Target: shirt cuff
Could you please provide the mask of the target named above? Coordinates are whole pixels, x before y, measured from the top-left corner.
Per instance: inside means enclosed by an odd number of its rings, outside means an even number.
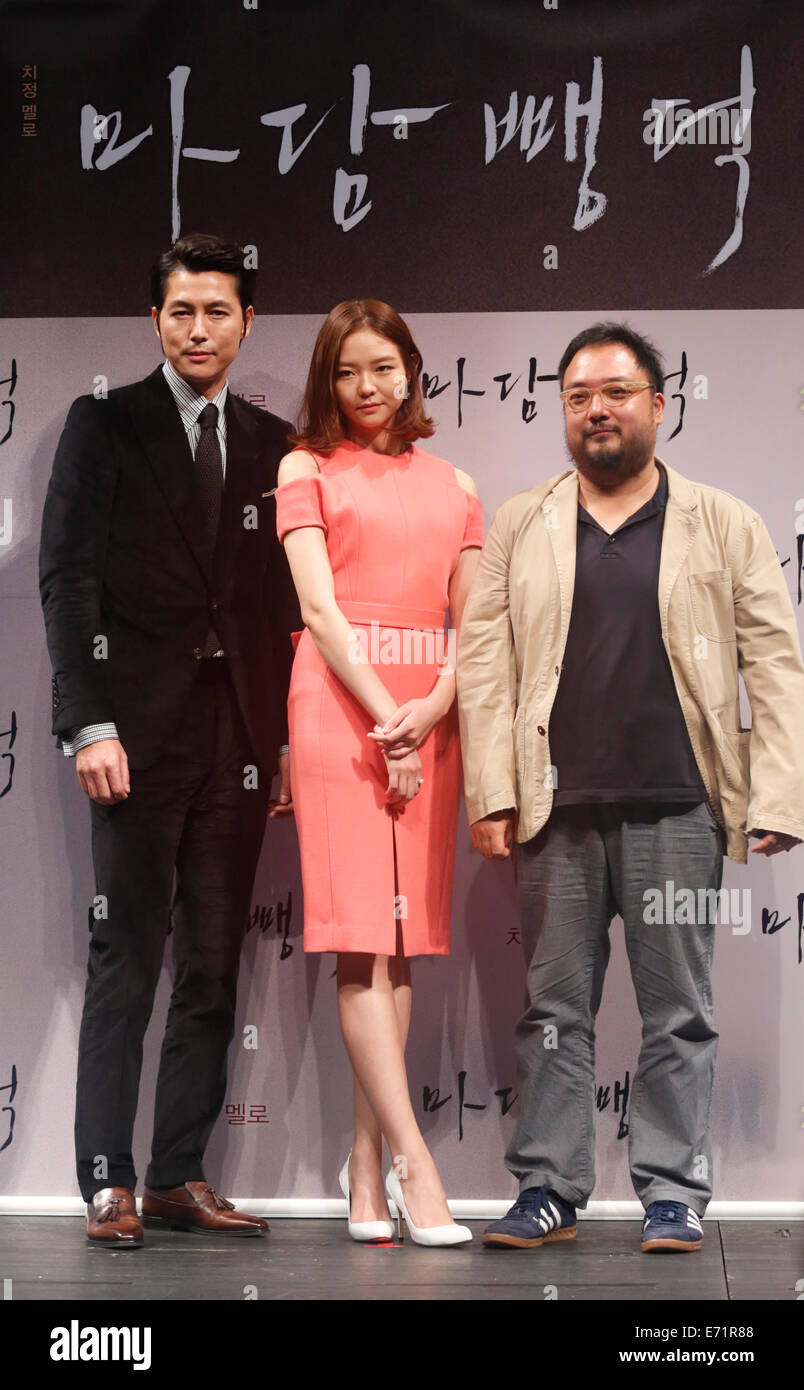
[[[119,737],[116,725],[112,722],[93,724],[73,731],[71,735],[62,739],[62,751],[66,757],[72,757],[82,748],[95,742],[107,739],[118,739]]]

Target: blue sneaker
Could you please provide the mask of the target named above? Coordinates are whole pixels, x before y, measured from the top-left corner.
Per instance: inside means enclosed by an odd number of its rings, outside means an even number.
[[[699,1217],[690,1207],[680,1202],[658,1199],[647,1206],[643,1224],[641,1248],[643,1252],[667,1250],[674,1251],[694,1251],[702,1248],[703,1232]]]
[[[496,1247],[535,1248],[548,1241],[574,1239],[577,1233],[575,1208],[567,1203],[546,1186],[526,1188],[503,1218],[492,1223],[487,1227],[483,1236],[483,1245]]]

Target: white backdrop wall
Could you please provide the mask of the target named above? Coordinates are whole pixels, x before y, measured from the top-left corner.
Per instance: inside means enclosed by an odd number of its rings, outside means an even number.
[[[13,410],[0,405],[0,436],[13,427],[0,452],[0,498],[7,499],[0,548],[0,910],[3,916],[0,1010],[0,1197],[7,1207],[24,1198],[58,1202],[75,1195],[72,1142],[75,1059],[88,945],[87,914],[93,893],[88,808],[71,762],[58,753],[50,733],[50,674],[37,588],[37,548],[42,505],[56,443],[70,402],[105,378],[110,388],[144,376],[160,360],[150,321],[145,318],[6,319],[2,325],[2,376],[16,363]],[[669,402],[657,452],[683,474],[740,495],[763,515],[777,548],[801,626],[804,481],[799,367],[804,315],[801,311],[631,311],[626,307],[579,313],[410,314],[431,383],[430,408],[439,428],[427,448],[472,473],[481,495],[487,528],[502,499],[567,467],[556,382],[547,380],[572,334],[598,317],[624,318],[656,340],[667,361]],[[350,1074],[337,1026],[333,955],[303,955],[303,908],[294,825],[269,822],[253,897],[252,920],[242,958],[236,1035],[232,1045],[226,1105],[208,1147],[207,1174],[227,1193],[286,1201],[336,1197],[336,1174],[350,1143]],[[407,1064],[415,1106],[451,1198],[505,1199],[516,1187],[501,1162],[516,1107],[512,1031],[525,997],[512,864],[488,863],[472,852],[463,810],[459,824],[450,957],[414,963],[414,1010]],[[750,930],[718,927],[713,991],[720,1044],[713,1112],[715,1200],[801,1202],[804,849],[741,866],[726,862],[724,887],[751,891]],[[627,1165],[628,1108],[640,1028],[618,921],[597,1031],[597,1200],[633,1200]],[[260,317],[230,377],[234,391],[290,418],[296,412],[320,315]],[[156,1066],[169,989],[170,943],[147,1043],[134,1150],[140,1176],[148,1159]],[[257,1025],[257,1049],[242,1046],[246,1026]],[[464,359],[459,426],[458,359]]]

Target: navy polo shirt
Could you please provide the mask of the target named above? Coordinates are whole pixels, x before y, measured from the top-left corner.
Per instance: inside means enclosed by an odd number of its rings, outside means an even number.
[[[654,495],[610,535],[578,502],[576,574],[570,624],[559,684],[549,723],[550,754],[554,767],[554,804],[657,800],[699,802],[708,796],[696,763],[661,633],[658,599],[658,578],[668,486],[665,469],[657,463],[661,477]]]

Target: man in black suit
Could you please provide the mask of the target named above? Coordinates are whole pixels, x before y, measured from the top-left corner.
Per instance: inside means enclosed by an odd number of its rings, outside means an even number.
[[[266,817],[289,809],[286,703],[293,652],[289,634],[302,626],[291,574],[276,536],[273,498],[278,462],[287,449],[288,423],[237,398],[227,388],[227,371],[252,326],[254,272],[244,268],[242,248],[199,234],[183,238],[158,260],[152,273],[152,317],[167,361],[141,382],[73,402],[57,450],[41,524],[40,587],[53,673],[53,730],[90,800],[96,895],[90,914],[89,970],[79,1044],[75,1134],[79,1185],[87,1205],[87,1238],[108,1248],[138,1247],[144,1238],[134,1199],[136,1179],[131,1150],[145,1032],[172,923],[175,975],[157,1082],[152,1152],[142,1209],[147,1217],[214,1232],[262,1235],[268,1223],[236,1210],[205,1181],[202,1155],[225,1094],[227,1049],[233,1033],[238,962]],[[269,809],[270,785],[278,765],[283,778],[278,807]]]

